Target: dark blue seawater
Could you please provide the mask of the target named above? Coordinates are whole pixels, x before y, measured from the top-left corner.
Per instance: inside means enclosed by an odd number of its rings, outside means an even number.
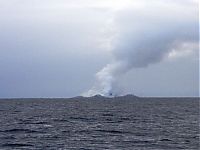
[[[199,150],[199,99],[186,98],[184,99],[170,98],[172,99],[144,98],[137,99],[131,98],[118,98],[112,99],[96,98],[79,98],[67,99],[24,99],[0,100],[0,150],[22,150],[43,150],[48,149],[52,150],[56,149],[65,150],[102,150],[106,149],[115,150],[173,150],[179,149],[190,150]]]

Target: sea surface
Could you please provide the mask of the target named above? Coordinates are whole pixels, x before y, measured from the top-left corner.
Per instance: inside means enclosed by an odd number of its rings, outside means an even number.
[[[0,99],[0,150],[69,150],[102,150],[106,149],[111,150],[188,150],[199,150],[199,98],[133,98],[129,97],[114,98],[110,99],[101,97],[93,98],[88,98],[76,97],[78,98],[66,99]]]

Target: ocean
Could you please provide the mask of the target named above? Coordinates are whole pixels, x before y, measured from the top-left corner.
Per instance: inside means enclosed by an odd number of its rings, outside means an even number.
[[[95,97],[91,98],[75,97],[77,98],[65,99],[0,99],[0,150],[74,150],[153,150],[178,150],[182,149],[187,150],[199,150],[199,98],[145,98],[125,97],[113,98]]]

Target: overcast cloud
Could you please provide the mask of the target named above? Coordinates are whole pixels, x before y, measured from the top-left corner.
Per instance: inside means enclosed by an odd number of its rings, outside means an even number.
[[[134,1],[128,0],[42,0],[0,0],[0,97],[69,97],[83,94],[88,94],[89,89],[89,95],[101,93],[106,95],[109,92],[120,94],[134,93],[140,96],[199,96],[199,54],[199,41],[198,36],[199,32],[198,7],[198,1],[192,0],[154,0],[150,2],[146,0],[138,0]]]

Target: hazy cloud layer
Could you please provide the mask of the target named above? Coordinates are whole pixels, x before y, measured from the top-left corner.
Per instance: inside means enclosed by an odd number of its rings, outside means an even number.
[[[107,94],[112,91],[121,94],[131,92],[134,88],[136,93],[148,96],[157,96],[161,95],[170,96],[170,92],[165,92],[173,86],[175,87],[173,95],[188,95],[193,96],[198,94],[198,58],[198,1],[194,0],[173,1],[157,0],[151,2],[143,0],[134,1],[130,0],[48,0],[41,1],[39,0],[14,0],[8,1],[4,0],[0,0],[0,93],[0,97],[68,97],[78,95],[85,91],[88,95],[87,90],[92,86],[89,94]],[[163,83],[162,78],[157,77],[155,91],[150,92],[146,84],[153,74],[159,74],[163,67],[174,69],[170,66],[176,66],[176,73],[169,72],[165,74],[165,82],[172,83],[161,90]],[[184,94],[180,94],[182,83],[187,81],[187,87],[184,91]],[[178,81],[170,76],[179,76],[181,75]],[[185,71],[180,69],[184,66],[186,67]],[[157,67],[149,65],[154,63]],[[94,77],[96,72],[96,82]],[[142,67],[147,69],[138,69]]]

